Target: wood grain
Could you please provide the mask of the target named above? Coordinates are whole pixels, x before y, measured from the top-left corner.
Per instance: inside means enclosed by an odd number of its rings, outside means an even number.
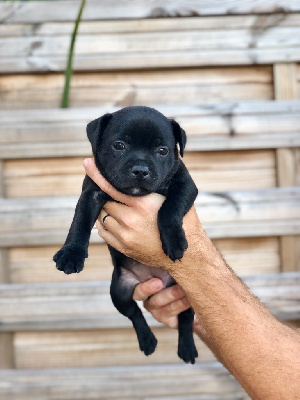
[[[117,329],[131,327],[131,322],[116,311],[110,299],[108,282],[81,282],[77,283],[33,284],[22,284],[0,285],[0,309],[1,321],[0,328],[1,332],[10,331],[50,331],[100,329]],[[292,273],[254,276],[245,278],[246,283],[254,293],[276,318],[284,320],[300,320],[300,273]],[[150,325],[155,327],[161,325],[147,312],[146,318]]]
[[[294,0],[242,0],[237,2],[230,0],[217,1],[189,0],[166,1],[162,4],[159,0],[155,0],[147,3],[142,0],[135,0],[134,4],[129,0],[120,2],[117,0],[102,0],[101,9],[99,9],[97,0],[90,0],[85,9],[83,15],[83,20],[91,20],[147,18],[196,16],[201,15],[248,14],[282,13],[295,12],[300,10],[298,2]],[[60,6],[59,8],[49,0],[41,3],[27,2],[23,4],[20,2],[7,3],[1,4],[0,13],[2,16],[2,21],[6,23],[27,22],[60,21],[74,21],[80,4],[79,0],[60,1]]]
[[[10,332],[0,332],[0,370],[2,369],[15,368],[14,349],[14,334]],[[4,249],[0,249],[0,285],[6,284],[10,283],[10,271],[8,263],[8,249],[2,248]]]
[[[249,102],[227,103],[205,105],[162,105],[155,107],[169,118],[175,118],[188,133],[188,150],[202,150],[207,151],[214,150],[275,148],[282,146],[294,147],[300,145],[299,125],[300,121],[300,109],[298,101],[285,101],[271,102]],[[101,107],[103,108],[69,109],[63,110],[59,109],[43,110],[24,110],[0,111],[0,158],[4,159],[54,157],[86,156],[91,154],[91,149],[85,134],[85,127],[88,122],[108,112],[117,111],[117,107]]]
[[[157,327],[152,329],[158,341],[158,345],[155,352],[151,356],[147,357],[140,351],[137,339],[136,334],[133,328],[114,329],[104,329],[81,331],[35,332],[17,332],[15,339],[16,362],[17,368],[49,368],[82,367],[140,365],[146,364],[149,365],[169,364],[180,363],[177,353],[178,339],[178,331],[163,327]],[[196,335],[195,341],[199,356],[196,362],[206,362],[216,360],[211,352]]]
[[[275,152],[268,150],[218,152],[188,152],[184,157],[184,161],[199,189],[203,191],[220,191],[242,189],[259,189],[275,187],[276,183],[275,158]],[[84,158],[43,158],[44,159],[9,160],[4,163],[4,187],[8,198],[16,198],[50,196],[65,196],[80,195],[84,174],[82,163]]]
[[[283,14],[271,16],[259,16],[247,26],[243,25],[244,17],[237,17],[233,27],[231,23],[233,17],[215,17],[215,21],[210,20],[211,25],[201,29],[203,18],[195,18],[178,21],[178,19],[159,19],[141,20],[135,26],[133,31],[124,30],[118,21],[110,21],[111,28],[106,32],[95,32],[95,28],[87,29],[77,37],[74,61],[74,70],[116,70],[204,66],[268,64],[278,62],[297,62],[300,56],[299,29],[299,16],[291,16],[291,22],[286,24],[282,23],[287,17]],[[2,56],[0,67],[0,73],[39,71],[63,71],[65,67],[70,35],[56,29],[56,34],[38,34],[34,28],[25,35],[0,37],[0,49]],[[184,25],[182,30],[177,26]],[[50,11],[45,14],[50,16]]]
[[[70,107],[90,107],[144,105],[149,106],[159,104],[180,104],[184,103],[195,104],[213,102],[271,100],[273,96],[272,79],[272,70],[269,66],[263,67],[255,67],[217,68],[198,68],[176,69],[148,71],[106,72],[75,73],[72,78],[70,93]],[[0,97],[1,109],[42,109],[59,107],[63,84],[63,74],[52,74],[32,75],[22,74],[20,75],[0,75]]]
[[[279,187],[300,186],[300,175],[299,170],[300,152],[299,148],[281,147],[276,150],[277,172],[277,183]],[[274,64],[274,76],[275,98],[279,100],[284,100],[297,99],[299,95],[297,81],[297,65],[293,63]],[[291,236],[282,237],[280,242],[282,269],[284,271],[295,271],[299,269],[299,259],[300,237],[289,235]]]
[[[209,395],[210,400],[236,400],[245,400],[250,398],[243,391],[240,386],[224,367],[214,361],[210,363],[200,363],[193,366],[179,364],[175,365],[148,366],[108,367],[91,368],[49,369],[6,371],[0,371],[0,393],[3,400],[10,400],[14,398],[20,400],[31,400],[38,395],[40,399],[55,400],[94,400],[99,399],[99,392],[101,397],[105,394],[105,399],[117,399],[128,400],[141,398],[146,400],[155,399],[192,399],[207,400]]]
[[[20,247],[9,248],[9,268],[12,283],[72,282],[87,281],[97,281],[110,280],[112,273],[112,264],[106,244],[91,244],[89,247],[89,256],[85,263],[85,269],[79,274],[74,274],[67,276],[57,271],[52,260],[53,256],[60,246]],[[264,238],[248,238],[220,239],[213,241],[230,266],[236,271],[238,275],[246,275],[266,273],[274,273],[279,272],[280,267],[278,239],[274,237],[268,237]]]
[[[146,3],[142,0],[135,0],[134,4],[130,1],[104,0],[101,4],[101,9],[99,9],[97,0],[90,0],[83,13],[83,20],[127,19],[138,18],[179,17],[202,15],[246,14],[260,14],[282,12],[282,13],[299,11],[300,9],[298,2],[294,0],[244,0],[237,2],[230,0],[216,1],[190,0],[164,1],[163,5],[157,0]],[[7,3],[2,4],[0,9],[3,21],[7,23],[24,22],[61,21],[74,21],[80,3],[79,0],[61,1],[59,9],[49,0],[41,3],[27,2],[23,5],[21,2]]]
[[[225,193],[237,203],[236,207],[228,199],[212,194],[200,193],[195,204],[202,222],[209,236],[213,239],[217,238],[254,237],[299,234],[300,230],[300,203],[299,199],[300,193],[300,188],[276,188],[272,189],[249,191],[233,191]],[[64,242],[68,230],[72,219],[77,199],[73,197],[59,197],[55,198],[0,199],[0,246],[27,246],[60,244]],[[91,235],[91,243],[97,243],[101,242],[94,228]]]

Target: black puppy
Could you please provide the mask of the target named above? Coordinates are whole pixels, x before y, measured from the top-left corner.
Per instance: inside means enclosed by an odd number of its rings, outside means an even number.
[[[188,246],[182,224],[183,217],[193,204],[198,192],[196,187],[186,168],[178,156],[177,144],[179,144],[181,157],[186,143],[186,134],[175,120],[169,120],[158,111],[147,107],[128,107],[111,114],[107,114],[87,124],[87,135],[91,143],[96,165],[103,176],[120,192],[133,196],[141,196],[154,192],[164,195],[166,198],[158,213],[158,225],[164,252],[174,261],[181,258]],[[132,297],[136,285],[153,277],[158,277],[163,280],[165,288],[176,283],[167,272],[141,264],[126,256],[109,246],[114,266],[110,291],[112,300],[118,311],[130,319],[136,331],[140,348],[147,356],[153,353],[157,344],[157,340],[148,326],[140,309]],[[97,186],[87,175],[83,183],[82,193],[77,204],[73,221],[64,245],[54,256],[57,268],[67,274],[78,273],[83,269],[84,259],[88,257],[87,252],[91,231],[105,203],[112,199]],[[194,344],[192,327],[194,316],[192,308],[178,315],[179,329],[178,356],[186,362],[194,363],[198,354]]]

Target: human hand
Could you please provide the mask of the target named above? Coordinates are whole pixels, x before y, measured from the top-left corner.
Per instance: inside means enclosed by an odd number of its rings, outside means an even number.
[[[161,280],[157,278],[154,278],[137,285],[132,296],[134,300],[143,300],[145,309],[150,312],[157,321],[162,323],[173,329],[178,328],[178,314],[190,308],[191,306],[185,294],[179,285],[176,285],[163,289],[163,284]]]
[[[164,197],[156,193],[152,193],[146,196],[138,197],[133,197],[120,193],[105,180],[96,167],[93,159],[86,159],[84,165],[87,173],[101,189],[118,202],[107,202],[102,211],[96,224],[98,229],[99,235],[110,245],[122,253],[142,263],[164,269],[170,272],[174,267],[182,264],[178,261],[174,262],[164,254],[162,247],[159,230],[157,224],[157,217],[158,211],[164,201]],[[199,242],[199,233],[203,231],[194,207],[192,207],[184,218],[183,225],[189,245],[191,241],[195,241]],[[105,221],[105,230],[101,223],[105,215],[110,215]],[[186,259],[187,251],[182,260]]]
[[[144,306],[146,310],[150,312],[157,321],[164,324],[172,329],[178,329],[178,314],[186,310],[191,307],[191,305],[182,288],[177,284],[173,286],[163,289],[163,282],[157,278],[153,278],[140,284],[139,283],[136,287],[133,294],[133,299],[136,300],[144,301]],[[203,342],[207,344],[211,348],[213,348],[213,344],[202,323],[196,315],[195,315],[193,327],[194,332],[200,337]]]
[[[146,196],[138,197],[133,197],[120,193],[105,180],[96,167],[93,159],[86,159],[84,165],[87,173],[102,190],[107,193],[118,202],[107,202],[102,211],[96,224],[98,229],[99,235],[110,245],[127,256],[145,264],[159,267],[166,270],[171,270],[175,263],[168,258],[163,251],[159,231],[157,224],[157,214],[165,198],[157,193],[152,193]],[[193,215],[191,218],[191,225],[195,226],[195,210],[190,210]],[[109,215],[105,222],[105,230],[101,223],[105,215]]]

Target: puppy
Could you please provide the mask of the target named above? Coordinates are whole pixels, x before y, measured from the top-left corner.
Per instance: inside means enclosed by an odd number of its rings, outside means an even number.
[[[186,141],[186,134],[176,121],[167,119],[164,115],[154,109],[142,106],[137,107],[128,107],[111,114],[107,114],[87,124],[87,136],[91,143],[96,166],[104,177],[119,191],[131,196],[141,196],[154,192],[161,194],[166,197],[158,213],[158,226],[164,252],[173,261],[181,259],[188,245],[182,225],[183,217],[193,204],[198,192],[196,187],[185,166],[179,157],[177,144],[182,157]],[[157,340],[147,324],[140,309],[132,297],[136,285],[153,277],[159,277],[166,287],[176,284],[173,278],[166,272],[150,266],[143,265],[108,246],[110,251],[114,267],[110,291],[113,303],[119,312],[131,320],[136,332],[140,348],[147,356],[153,353],[157,344]],[[53,257],[57,268],[67,274],[78,273],[83,269],[84,261],[88,256],[87,252],[91,231],[105,203],[113,200],[96,185],[87,175],[83,183],[82,192],[76,207],[74,218],[64,245]],[[191,308],[178,315],[179,331],[178,356],[187,363],[193,363],[198,355],[193,338],[193,326],[194,314]]]

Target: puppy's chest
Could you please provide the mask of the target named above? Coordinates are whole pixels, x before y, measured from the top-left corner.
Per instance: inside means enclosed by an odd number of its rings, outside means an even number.
[[[125,286],[134,286],[138,283],[143,282],[155,277],[161,279],[163,283],[165,288],[174,284],[175,282],[169,273],[160,269],[142,264],[132,259],[127,259],[124,263],[121,268],[121,276],[120,278]]]

